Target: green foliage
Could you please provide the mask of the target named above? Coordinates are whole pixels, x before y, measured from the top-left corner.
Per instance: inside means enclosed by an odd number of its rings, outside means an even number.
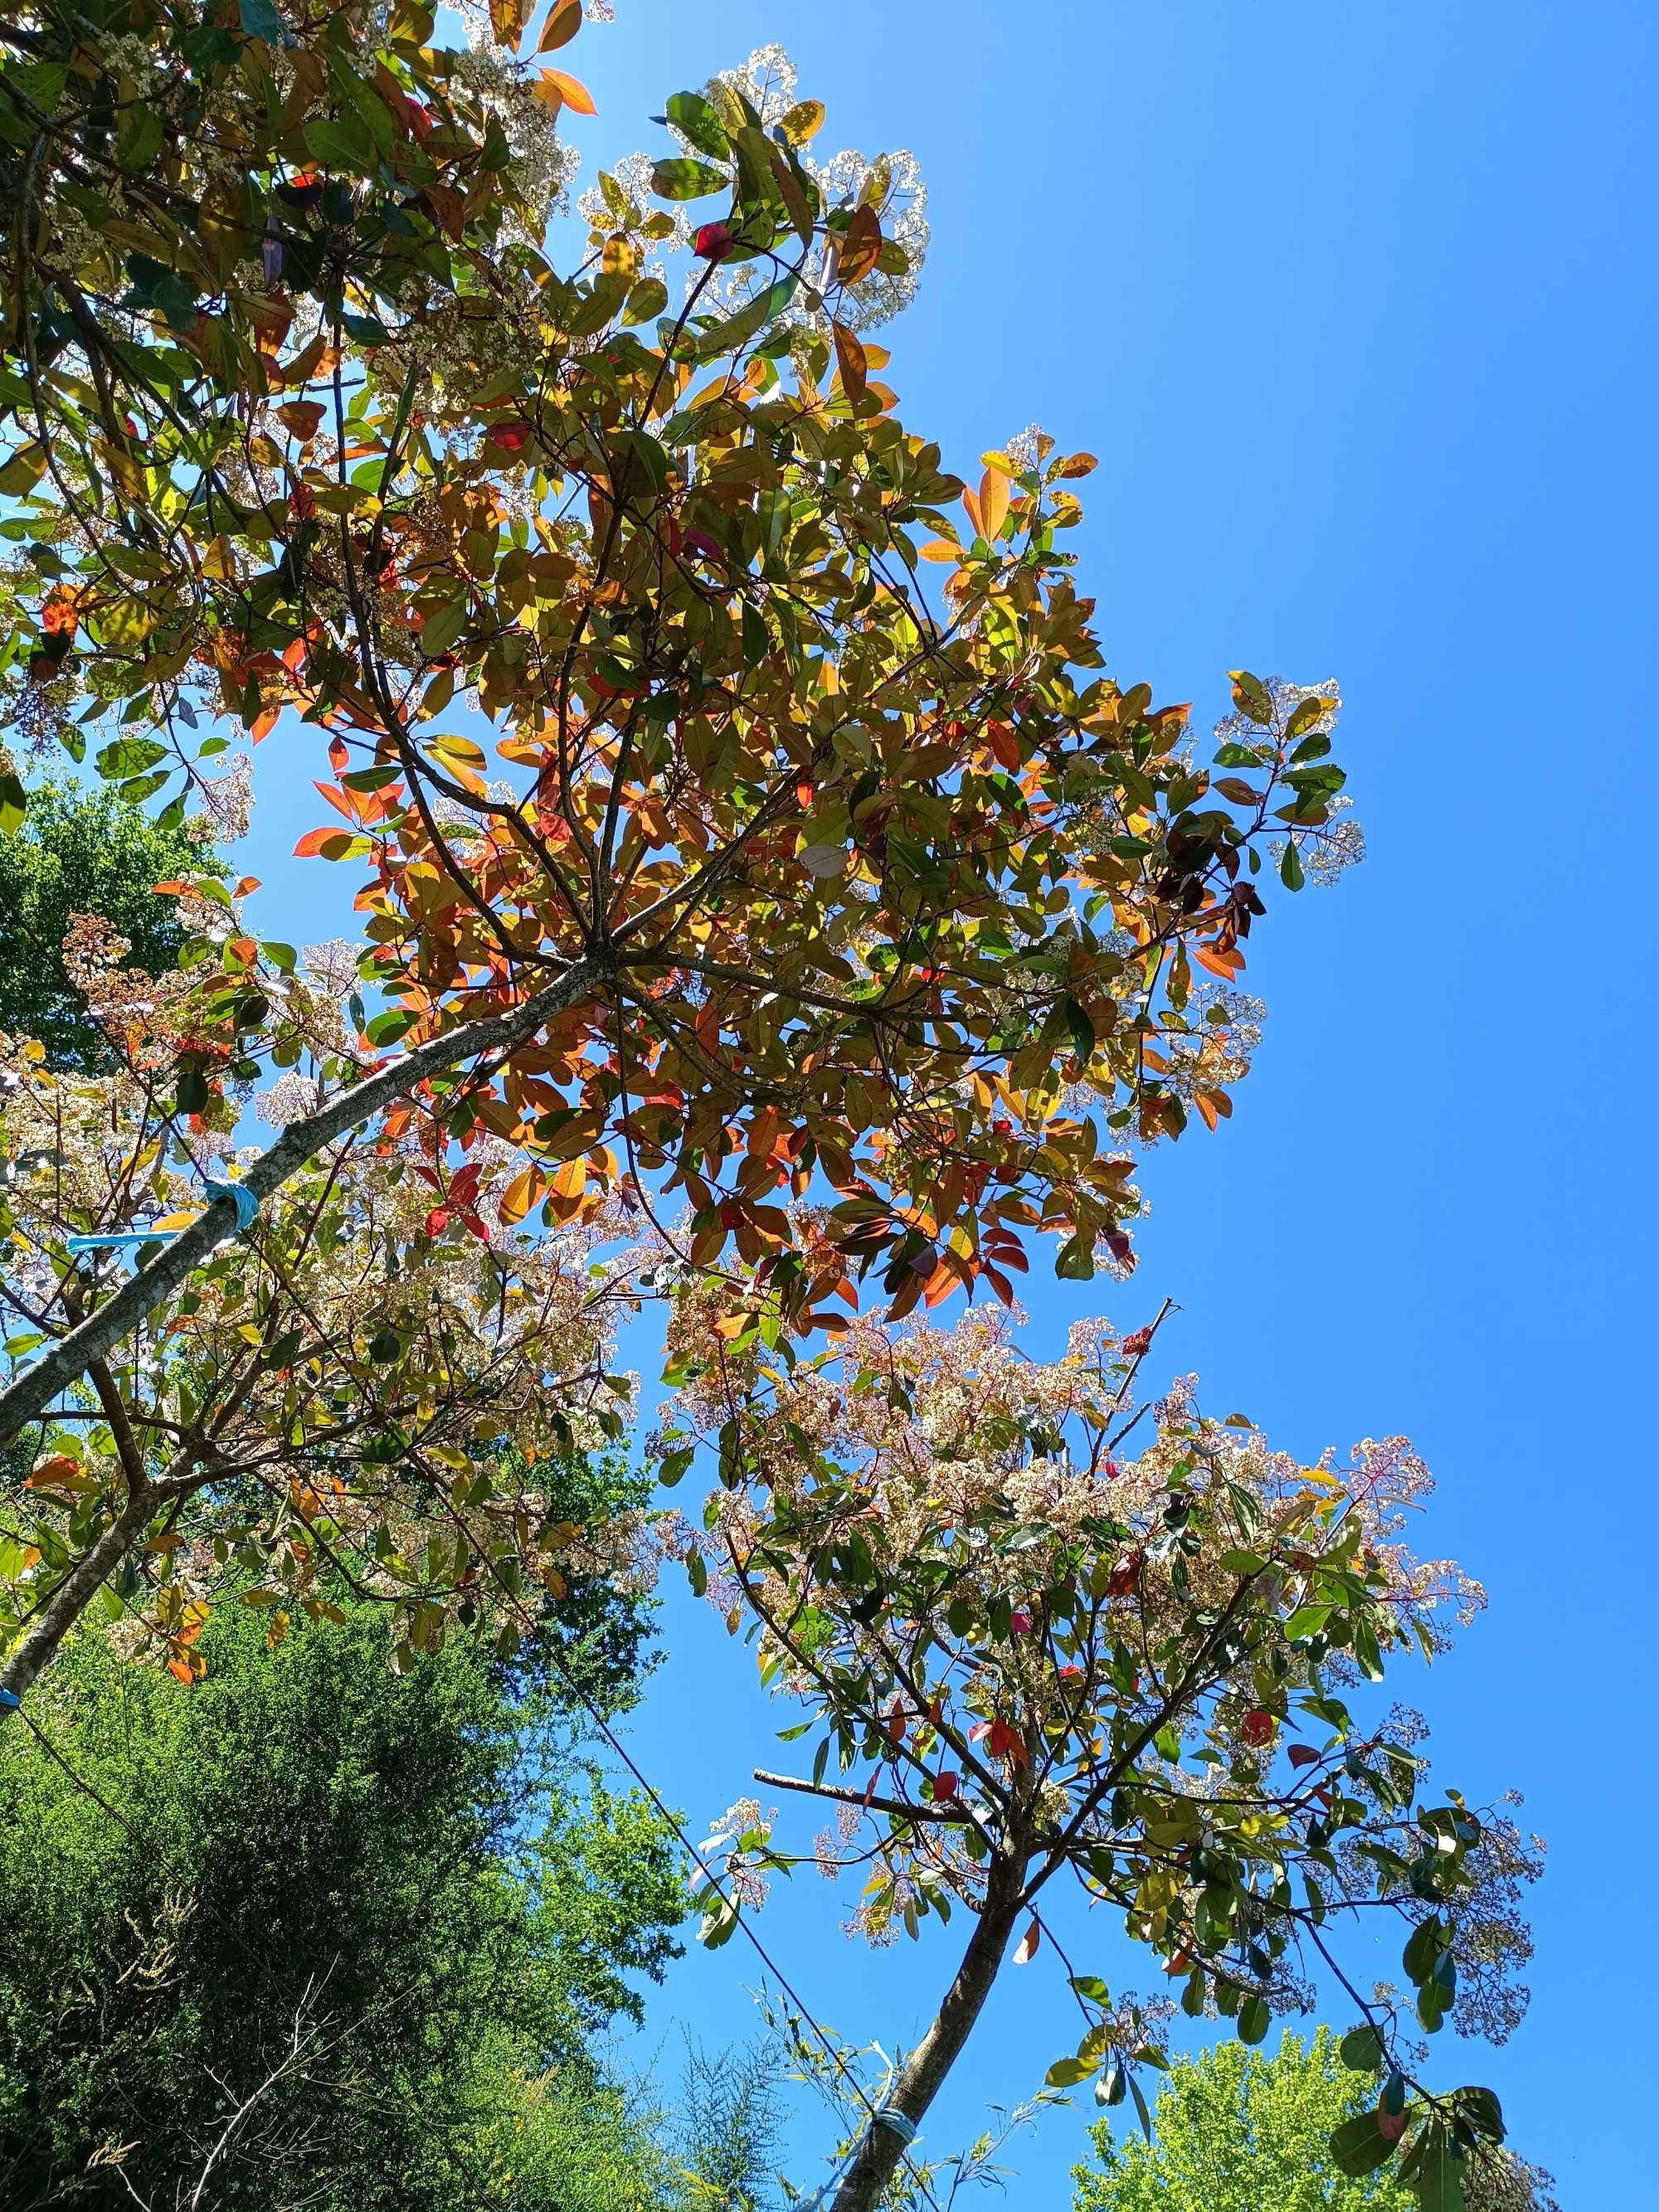
[[[108,1048],[67,976],[60,947],[72,914],[93,913],[107,921],[131,942],[131,963],[154,975],[173,969],[184,939],[170,902],[155,896],[155,884],[212,865],[210,857],[179,828],[166,826],[113,793],[49,783],[32,790],[25,824],[17,836],[0,837],[0,1030],[33,1036],[46,1047],[50,1067],[88,1071],[107,1065]]]
[[[300,2051],[233,2131],[215,2170],[218,2199],[258,2208],[513,2208],[513,2212],[650,2212],[673,2201],[674,2172],[590,2054],[591,2039],[615,2018],[639,2014],[634,1977],[660,1975],[684,1899],[668,1833],[640,1798],[614,1796],[585,1768],[555,1693],[507,1674],[465,1638],[393,1674],[387,1613],[364,1603],[337,1628],[298,1629],[275,1651],[252,1612],[222,1607],[204,1632],[211,1663],[195,1689],[116,1657],[102,1632],[82,1631],[32,1710],[60,1765],[21,1727],[8,1733],[0,1765],[0,2199],[12,2207],[130,2203],[126,2181],[158,2206],[189,2191],[234,2110]],[[88,2160],[128,2144],[122,2172]]]
[[[1310,2046],[1287,2031],[1272,2059],[1230,2039],[1196,2059],[1176,2062],[1156,2100],[1156,2139],[1149,2145],[1136,2133],[1119,2141],[1105,2118],[1091,2130],[1097,2160],[1075,2168],[1075,2212],[1415,2212],[1416,2199],[1392,2170],[1352,2179],[1340,2172],[1330,2158],[1329,2136],[1348,2116],[1368,2110],[1376,2100],[1375,2080],[1342,2068],[1333,2036],[1322,2028]]]
[[[777,2202],[770,2183],[782,2127],[778,2049],[770,2039],[744,2051],[711,2053],[695,2046],[689,2051],[682,2086],[678,2149],[690,2204],[709,2212],[757,2212]]]

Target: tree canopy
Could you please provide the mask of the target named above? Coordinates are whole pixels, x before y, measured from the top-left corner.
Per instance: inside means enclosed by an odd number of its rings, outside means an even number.
[[[1273,2056],[1230,2042],[1175,2063],[1156,2100],[1154,2134],[1146,2141],[1133,2131],[1120,2136],[1112,2121],[1103,2118],[1092,2129],[1095,2157],[1075,2168],[1074,2212],[1411,2212],[1417,2198],[1392,2170],[1357,2175],[1346,2172],[1332,2158],[1328,2141],[1334,2130],[1362,2115],[1368,2085],[1339,2059],[1336,2039],[1322,2028],[1307,2043],[1287,2031]],[[1517,2212],[1552,2207],[1547,2179],[1511,2162],[1504,2184],[1469,2201]]]
[[[125,940],[137,966],[159,975],[175,968],[186,935],[173,908],[155,897],[155,884],[211,864],[201,838],[157,823],[153,816],[111,791],[46,781],[33,791],[23,832],[0,843],[0,1030],[36,1039],[44,1046],[49,1069],[83,1071],[109,1065],[110,1042],[89,1013],[66,968],[63,946],[75,915],[94,915]]]
[[[584,248],[555,256],[568,160],[554,124],[593,105],[559,54],[582,25],[577,0],[471,9],[465,50],[421,3],[94,0],[0,25],[0,406],[9,426],[1,672],[15,748],[0,769],[0,825],[16,830],[58,748],[174,830],[191,795],[234,809],[256,771],[313,775],[331,811],[298,854],[352,869],[364,942],[300,949],[252,932],[235,888],[199,866],[162,880],[184,937],[170,974],[134,962],[106,917],[75,927],[67,968],[107,1048],[96,1066],[54,1068],[40,1038],[0,1040],[9,1330],[0,1440],[27,1435],[0,1532],[0,1699],[37,1698],[94,1604],[183,1684],[258,1613],[276,1655],[371,1606],[396,1667],[421,1678],[487,1625],[504,1660],[602,1576],[632,1593],[672,1557],[757,1639],[766,1675],[806,1702],[811,1773],[775,1778],[852,1814],[872,1934],[963,1911],[971,1923],[956,1978],[835,2179],[835,2212],[875,2212],[1001,1966],[1043,1948],[1048,1884],[1073,1881],[1250,2045],[1328,1976],[1361,2015],[1342,2047],[1376,2094],[1334,2137],[1345,2172],[1397,2166],[1427,2212],[1456,2212],[1467,2172],[1498,2170],[1505,2124],[1490,2090],[1424,2082],[1411,2025],[1510,2027],[1526,1945],[1515,1901],[1538,1861],[1505,1811],[1430,1787],[1417,1724],[1369,1692],[1475,1596],[1454,1571],[1406,1554],[1399,1522],[1427,1480],[1402,1438],[1308,1466],[1180,1387],[1141,1407],[1133,1392],[1157,1327],[1085,1329],[1061,1362],[1036,1365],[980,1304],[952,1330],[930,1317],[960,1292],[1010,1312],[1036,1237],[1066,1279],[1133,1274],[1139,1152],[1231,1112],[1258,1018],[1238,988],[1267,890],[1329,878],[1360,850],[1332,753],[1337,695],[1229,671],[1234,710],[1200,745],[1187,707],[1111,678],[1066,546],[1093,459],[1032,431],[959,475],[902,415],[873,328],[908,294],[926,238],[908,158],[817,155],[825,113],[769,55],[666,100],[658,151],[600,173]],[[568,1507],[569,1476],[622,1434],[632,1384],[611,1370],[617,1325],[647,1298],[667,1312],[677,1411],[659,1463],[672,1483],[706,1450],[720,1477],[697,1530],[619,1484]],[[1086,2027],[1048,2079],[1137,2103],[1163,2054],[1152,2011],[1066,1968]],[[720,1942],[796,1859],[749,1800],[717,1832],[702,1932]],[[1398,1930],[1411,2001],[1358,1996],[1334,1944],[1379,1918]]]
[[[224,2135],[208,2201],[261,2206],[498,2206],[517,2212],[653,2211],[678,2201],[672,2169],[593,2053],[609,2021],[639,2015],[641,1978],[660,1976],[685,1899],[673,1839],[643,1799],[612,1794],[584,1765],[585,1717],[556,1674],[508,1670],[465,1639],[392,1676],[385,1611],[353,1602],[333,1628],[298,1632],[273,1650],[256,1613],[232,1607],[204,1635],[210,1665],[192,1690],[122,1656],[120,1628],[89,1627],[74,1639],[33,1711],[40,1736],[13,1728],[0,1747],[0,1910],[9,1935],[0,1963],[0,2174],[9,2206],[131,2203],[126,2183],[159,2209],[194,2184]],[[620,1651],[590,1679],[613,1707],[634,1693]]]

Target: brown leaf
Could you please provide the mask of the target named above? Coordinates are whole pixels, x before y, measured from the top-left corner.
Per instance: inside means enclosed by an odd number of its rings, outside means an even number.
[[[883,243],[879,221],[872,209],[862,205],[855,209],[844,234],[836,271],[838,282],[843,284],[855,283],[873,270]]]

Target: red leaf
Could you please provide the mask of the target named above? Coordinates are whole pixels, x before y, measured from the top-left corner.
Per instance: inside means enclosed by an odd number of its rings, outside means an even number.
[[[426,1220],[426,1232],[429,1237],[435,1239],[441,1236],[451,1218],[451,1208],[441,1206],[433,1209],[428,1214]]]
[[[324,857],[332,859],[341,857],[352,842],[349,833],[325,824],[303,836],[295,848],[295,857]]]

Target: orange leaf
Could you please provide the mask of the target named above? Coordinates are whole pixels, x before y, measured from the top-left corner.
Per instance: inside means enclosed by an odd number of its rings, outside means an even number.
[[[999,472],[987,469],[982,477],[979,495],[981,531],[988,540],[995,538],[1007,514],[1010,502],[1010,489],[1006,479]]]
[[[540,1198],[545,1187],[545,1179],[539,1169],[532,1165],[526,1168],[509,1185],[500,1200],[499,1213],[503,1224],[510,1224],[520,1221]]]
[[[581,82],[567,73],[555,70],[544,70],[539,74],[538,81],[533,88],[544,101],[555,94],[559,101],[580,115],[595,116],[598,111],[592,96]]]
[[[856,334],[847,325],[837,320],[833,323],[833,335],[842,386],[849,398],[857,400],[866,389],[868,368],[866,352]]]
[[[1243,968],[1245,963],[1242,952],[1236,951],[1224,951],[1194,945],[1190,947],[1191,956],[1200,965],[1229,981],[1233,981]]]
[[[1040,1946],[1041,1932],[1039,1921],[1034,1916],[1013,1955],[1013,1964],[1025,1965],[1035,1956]]]
[[[296,401],[280,405],[275,411],[277,417],[294,434],[304,441],[308,441],[314,436],[324,417],[325,410],[320,403]]]
[[[295,846],[295,857],[322,857],[335,860],[343,857],[356,842],[349,833],[325,825],[305,835]]]

